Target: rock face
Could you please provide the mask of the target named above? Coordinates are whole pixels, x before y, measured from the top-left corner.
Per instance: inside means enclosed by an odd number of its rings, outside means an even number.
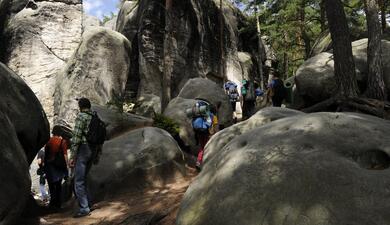
[[[153,120],[149,118],[127,113],[121,113],[117,111],[101,106],[97,105],[93,105],[92,110],[97,112],[100,118],[106,123],[107,127],[107,139],[111,139],[129,131],[148,126],[152,126]]]
[[[191,118],[187,117],[186,110],[192,107],[197,101],[193,99],[186,99],[179,97],[172,99],[164,112],[164,116],[166,116],[172,119],[179,124],[180,130],[179,134],[180,138],[183,142],[187,149],[191,150],[195,155],[197,148],[196,150],[196,145],[195,134],[192,127],[191,122]]]
[[[324,31],[320,36],[315,42],[311,50],[310,55],[312,57],[313,57],[323,52],[327,52],[331,50],[332,48],[332,40],[329,31]]]
[[[55,0],[51,1],[12,1],[7,9],[8,21],[4,31],[4,36],[3,43],[5,43],[6,49],[3,60],[15,73],[22,77],[35,93],[42,104],[51,123],[54,115],[54,101],[53,97],[58,74],[63,68],[80,42],[82,30],[82,5],[80,0]]]
[[[49,137],[49,125],[41,105],[37,98],[31,90],[21,78],[14,73],[2,63],[0,63],[0,111],[8,117],[13,126],[20,143],[25,151],[28,161],[31,162],[40,148],[45,144]]]
[[[390,174],[383,170],[390,167],[390,138],[390,122],[362,114],[324,113],[317,113],[290,117],[272,122],[235,138],[204,166],[203,170],[187,191],[177,217],[177,225],[192,225],[203,224],[224,225],[241,224],[252,225],[261,223],[270,225],[291,224],[326,224],[330,225],[349,224],[353,225],[374,224],[382,225],[389,224],[388,211],[390,204],[387,199]],[[345,134],[350,135],[346,140]]]
[[[334,67],[333,54],[325,52],[323,52],[306,61],[298,70],[296,77],[297,93],[302,97],[306,104],[308,106],[326,99],[333,95],[337,89],[334,77]],[[367,39],[362,39],[352,43],[353,53],[356,66],[358,84],[361,92],[363,93],[366,87],[367,73]],[[382,43],[382,56],[385,84],[389,92],[390,89],[390,42],[383,40]]]
[[[132,66],[126,91],[129,97],[139,100],[138,107],[142,108],[141,112],[148,112],[152,111],[161,112],[160,104],[163,62],[163,46],[165,13],[160,0],[144,0],[140,1],[124,1],[117,22],[117,30],[125,35],[133,43]],[[220,38],[218,17],[220,9],[218,8],[219,4],[212,0],[201,1],[186,0],[177,2],[173,8],[174,14],[173,18],[175,29],[174,37],[175,41],[174,64],[172,79],[172,96],[177,96],[184,85],[190,78],[199,77],[207,78],[221,84],[224,78],[220,76],[220,67],[221,51],[219,42]],[[245,17],[229,3],[225,0],[223,11],[224,36],[223,36],[225,59],[224,70],[228,79],[238,81],[242,80],[242,70],[238,56],[238,51],[246,51],[241,43],[242,39],[237,31],[244,25]],[[159,104],[151,104],[155,102]]]
[[[232,140],[236,137],[249,132],[253,132],[253,130],[270,122],[289,117],[298,115],[303,114],[302,112],[286,108],[274,107],[266,107],[255,114],[247,120],[239,123],[220,131],[211,137],[205,148],[204,162],[206,163],[212,159],[215,155],[219,154],[222,149]]]
[[[11,224],[19,217],[23,210],[29,194],[30,186],[30,180],[28,170],[28,163],[21,144],[20,144],[13,125],[7,115],[0,110],[0,123],[2,128],[0,131],[0,147],[1,151],[0,156],[0,177],[2,184],[0,187],[0,224]]]
[[[100,199],[114,195],[119,193],[123,190],[138,189],[151,185],[163,185],[165,181],[173,179],[177,176],[182,176],[184,172],[183,167],[183,160],[181,151],[176,142],[167,132],[158,128],[142,128],[124,134],[109,141],[104,144],[103,151],[99,164],[92,167],[89,178],[90,188],[92,195]]]
[[[97,104],[104,105],[111,104],[116,105],[123,97],[124,92],[130,65],[129,53],[131,49],[130,43],[124,36],[117,32],[102,27],[93,28],[84,33],[83,39],[74,55],[69,61],[61,77],[57,82],[55,111],[57,116],[54,124],[64,124],[72,126],[77,113],[78,108],[76,98],[87,97],[93,102]]]
[[[31,185],[28,166],[31,162],[39,149],[46,143],[49,137],[49,125],[44,112],[38,100],[32,91],[23,80],[3,64],[0,62],[0,166],[0,179],[2,183],[0,186],[0,224],[13,224],[22,212],[30,192],[30,185]]]

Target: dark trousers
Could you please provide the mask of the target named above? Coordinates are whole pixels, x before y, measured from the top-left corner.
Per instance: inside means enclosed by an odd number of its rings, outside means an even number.
[[[276,107],[281,107],[282,103],[284,99],[279,97],[273,97],[272,100],[273,106]]]
[[[50,206],[53,207],[60,208],[61,206],[62,200],[61,202],[62,184],[62,179],[56,182],[48,182],[49,189],[50,195]]]

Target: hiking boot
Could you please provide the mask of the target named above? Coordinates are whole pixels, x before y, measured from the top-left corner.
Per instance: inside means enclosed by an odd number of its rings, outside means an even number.
[[[195,166],[197,171],[200,172],[201,170],[201,163],[200,162],[196,162],[196,166]]]
[[[78,212],[72,216],[74,217],[72,218],[79,218],[87,216],[91,215],[90,214],[90,212]]]

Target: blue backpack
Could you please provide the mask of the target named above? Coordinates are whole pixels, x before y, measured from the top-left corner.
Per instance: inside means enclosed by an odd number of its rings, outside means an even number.
[[[192,126],[195,131],[206,132],[211,127],[211,123],[204,117],[203,116],[199,117],[193,118],[192,122]]]

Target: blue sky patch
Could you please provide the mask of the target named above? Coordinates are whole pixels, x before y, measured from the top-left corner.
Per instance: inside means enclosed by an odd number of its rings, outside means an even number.
[[[119,0],[84,0],[83,2],[84,12],[89,15],[93,15],[101,20],[103,19],[104,15],[111,15],[111,12],[116,14],[118,13],[118,9],[117,7],[119,3]]]

